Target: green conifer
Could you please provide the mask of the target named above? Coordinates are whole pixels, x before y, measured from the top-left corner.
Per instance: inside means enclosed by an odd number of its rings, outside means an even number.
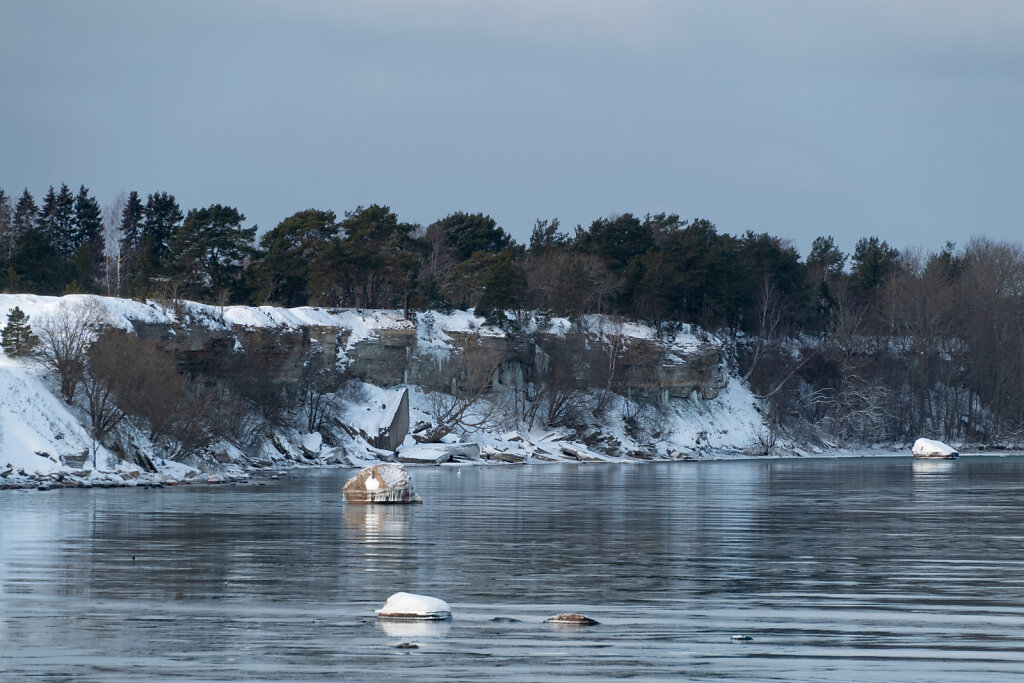
[[[0,334],[2,338],[2,346],[5,354],[12,357],[29,355],[38,343],[38,338],[34,335],[28,322],[29,318],[17,305],[8,315],[8,322]]]

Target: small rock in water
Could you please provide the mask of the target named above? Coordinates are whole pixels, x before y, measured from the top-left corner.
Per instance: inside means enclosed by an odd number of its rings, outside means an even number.
[[[549,623],[584,626],[600,624],[599,622],[591,618],[581,614],[575,613],[564,613],[547,618],[544,623]]]
[[[409,642],[401,642],[394,647],[397,649],[418,649],[419,647],[417,644]]]
[[[736,642],[751,641],[753,638],[747,635],[738,634],[731,636],[731,640]]]
[[[523,623],[519,620],[514,618],[502,617],[495,617],[491,619],[491,622],[496,623]]]

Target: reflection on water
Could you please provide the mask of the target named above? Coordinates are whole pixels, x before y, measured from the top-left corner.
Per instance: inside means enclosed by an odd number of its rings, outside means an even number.
[[[378,620],[377,625],[384,633],[393,638],[411,639],[424,638],[437,638],[447,635],[451,628],[451,621],[410,621]]]
[[[912,463],[913,471],[915,476],[946,475],[950,474],[954,471],[954,467],[956,463],[954,460],[923,460],[915,459]]]
[[[534,679],[618,677],[758,680],[999,680],[1024,674],[1024,461],[1018,458],[917,461],[907,458],[462,468],[415,468],[416,487],[426,503],[414,506],[346,506],[339,497],[345,471],[309,472],[261,487],[209,487],[0,493],[0,679],[160,680],[378,679],[382,670],[392,680],[513,678]],[[452,604],[452,622],[382,622],[373,614],[394,591],[434,595]],[[542,621],[559,612],[582,612],[602,623],[591,628],[558,629]],[[415,642],[418,649],[396,650],[397,642]],[[732,634],[749,634],[750,642],[732,643]]]
[[[401,542],[408,538],[410,524],[415,506],[394,504],[392,505],[345,505],[343,515],[344,523],[353,538],[358,538],[367,543],[385,543],[395,541]]]

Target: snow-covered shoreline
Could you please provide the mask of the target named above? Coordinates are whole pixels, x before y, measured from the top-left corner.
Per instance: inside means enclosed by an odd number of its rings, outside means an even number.
[[[377,450],[366,436],[376,434],[394,419],[396,392],[408,389],[410,425],[430,423],[440,395],[413,384],[383,387],[356,381],[353,393],[340,402],[336,419],[345,426],[346,436],[331,447],[319,432],[303,433],[289,426],[276,428],[246,453],[235,444],[222,440],[210,448],[207,458],[186,464],[160,457],[159,449],[137,430],[129,439],[154,465],[146,468],[94,441],[81,408],[68,405],[57,396],[53,382],[34,361],[0,356],[0,489],[128,486],[139,487],[246,482],[266,473],[297,467],[359,467],[396,459],[412,466],[441,464],[452,459],[458,465],[492,465],[570,463],[632,463],[816,457],[910,456],[909,446],[893,445],[867,449],[840,448],[830,444],[806,445],[769,437],[762,405],[736,377],[729,378],[714,398],[704,400],[697,391],[688,399],[672,399],[646,415],[639,411],[644,406],[613,394],[603,415],[573,429],[497,424],[444,437],[441,444],[419,444],[409,435],[395,452]],[[228,330],[251,329],[296,329],[317,325],[344,331],[346,343],[338,352],[342,356],[358,342],[372,342],[382,329],[416,333],[416,352],[440,357],[454,352],[453,340],[457,335],[503,336],[503,331],[487,327],[471,312],[425,312],[412,321],[393,311],[228,306],[218,307],[182,301],[167,305],[87,295],[52,297],[29,295],[0,295],[0,320],[17,305],[36,322],[63,306],[87,303],[101,306],[110,325],[130,332],[136,323],[151,325],[188,325]],[[666,342],[665,355],[676,359],[714,342],[687,327]],[[617,322],[617,334],[652,341],[656,332],[642,324]],[[607,335],[606,319],[588,321],[597,340]],[[568,332],[568,320],[554,320],[547,332],[557,335]]]
[[[61,468],[46,472],[14,470],[10,464],[0,466],[0,490],[32,490],[47,491],[63,489],[122,488],[160,488],[177,486],[230,485],[256,485],[305,471],[324,469],[360,470],[360,465],[294,464],[286,468],[266,469],[231,467],[215,472],[205,472],[176,463],[160,462],[157,473],[148,473],[130,466],[104,470]],[[426,463],[404,462],[405,466],[414,470],[427,467],[490,467],[572,465],[654,465],[675,464],[682,466],[704,463],[749,461],[778,462],[824,459],[899,458],[916,467],[938,464],[931,461],[915,460],[906,447],[885,446],[862,449],[831,449],[813,454],[782,453],[775,455],[755,455],[733,452],[709,452],[696,457],[680,459],[661,458],[639,459],[626,457],[605,459],[601,461],[563,459],[557,460],[530,460],[515,464],[495,459],[441,463]],[[1024,451],[998,450],[961,453],[960,459],[979,457],[1024,457]],[[382,462],[366,460],[362,463]]]
[[[0,466],[0,474],[12,470],[0,478],[0,491],[34,489],[45,491],[64,489],[119,488],[161,488],[173,486],[234,485],[256,484],[300,472],[321,469],[337,469],[357,471],[360,466],[353,465],[295,464],[286,469],[246,469],[234,467],[217,472],[204,472],[175,463],[160,463],[158,473],[147,473],[133,467],[120,467],[109,470],[58,468],[46,472],[26,471],[23,466],[14,471],[12,465]],[[905,449],[873,448],[866,450],[844,449],[831,450],[812,455],[782,454],[770,456],[723,452],[710,452],[695,458],[678,459],[658,458],[646,460],[624,457],[597,461],[564,459],[556,460],[529,460],[517,466],[583,465],[637,465],[674,463],[683,466],[695,464],[729,461],[786,461],[846,458],[906,458],[909,464],[914,460]],[[508,467],[513,465],[505,460],[483,459],[475,461],[463,461],[438,464],[404,462],[406,467],[414,469],[425,467]],[[963,454],[966,458],[982,456],[1001,457],[1023,455],[1012,450]]]

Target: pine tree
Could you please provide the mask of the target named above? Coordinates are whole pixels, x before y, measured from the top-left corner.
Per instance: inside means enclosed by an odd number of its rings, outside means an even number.
[[[5,354],[12,357],[29,355],[37,344],[39,340],[32,332],[29,322],[29,318],[17,305],[8,313],[7,324],[0,333],[2,340],[2,346]]]
[[[257,227],[241,228],[245,217],[234,208],[216,204],[207,208],[190,210],[183,224],[173,235],[173,261],[172,268],[185,296],[199,298],[229,295],[240,280],[244,259],[252,253],[252,243]]]
[[[460,262],[468,259],[475,251],[482,251],[497,253],[512,243],[511,237],[490,217],[481,213],[471,214],[456,212],[437,222],[455,251],[455,255]]]
[[[259,260],[247,271],[257,301],[272,301],[289,307],[306,305],[309,298],[308,284],[314,257],[337,234],[338,224],[334,212],[310,209],[296,213],[285,219],[275,228],[262,236],[260,241],[261,253]]]
[[[510,250],[505,250],[500,255],[484,283],[485,290],[475,309],[475,314],[485,318],[488,324],[508,328],[511,324],[504,312],[520,308],[523,294],[526,287],[526,278],[512,261]]]

